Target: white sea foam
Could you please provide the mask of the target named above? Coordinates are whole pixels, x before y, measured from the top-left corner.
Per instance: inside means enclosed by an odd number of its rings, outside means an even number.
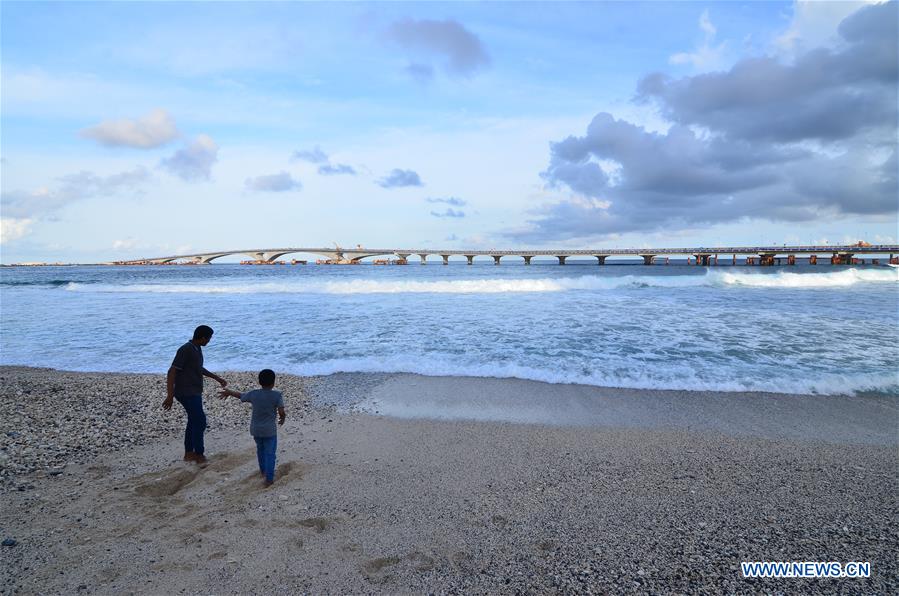
[[[890,268],[876,269],[852,269],[819,273],[796,273],[781,271],[771,274],[754,274],[710,271],[710,275],[719,278],[721,284],[766,288],[819,288],[852,286],[859,283],[899,283],[899,269]]]
[[[331,281],[294,280],[281,282],[201,284],[187,283],[165,284],[135,284],[127,285],[70,283],[64,286],[66,290],[75,292],[237,294],[398,294],[421,293],[448,294],[493,294],[612,290],[622,288],[658,287],[662,288],[738,286],[752,288],[837,288],[853,286],[860,283],[899,283],[899,269],[852,269],[819,273],[720,271],[712,269],[701,275],[631,275],[612,277],[593,275],[568,278],[560,278],[421,280],[384,280],[362,279]]]
[[[282,364],[279,370],[286,373],[308,376],[326,375],[343,372],[382,373],[411,373],[429,376],[453,376],[497,378],[515,378],[557,384],[575,384],[606,387],[641,389],[734,392],[759,392],[831,395],[849,395],[868,390],[899,394],[899,377],[895,374],[847,374],[837,371],[800,379],[784,368],[784,374],[744,378],[740,378],[723,370],[698,373],[688,367],[678,366],[674,363],[649,369],[638,367],[597,370],[588,374],[559,368],[539,368],[498,362],[470,363],[460,362],[450,354],[440,358],[430,354],[427,359],[411,359],[403,356],[363,357],[325,360],[300,364]],[[249,367],[246,360],[219,362],[220,369],[239,369]],[[268,366],[266,360],[252,363],[260,367]]]

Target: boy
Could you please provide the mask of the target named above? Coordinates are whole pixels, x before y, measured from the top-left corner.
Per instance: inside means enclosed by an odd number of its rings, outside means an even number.
[[[265,478],[265,487],[273,485],[277,442],[277,428],[275,424],[275,411],[278,415],[278,425],[283,425],[286,417],[282,393],[273,389],[275,382],[275,373],[269,369],[264,369],[259,373],[258,378],[261,388],[243,394],[225,388],[218,394],[223,399],[228,396],[238,397],[242,402],[248,402],[252,404],[250,431],[255,440],[257,447],[257,455],[260,471]]]

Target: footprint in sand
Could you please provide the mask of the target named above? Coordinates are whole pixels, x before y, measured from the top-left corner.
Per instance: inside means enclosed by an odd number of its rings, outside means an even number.
[[[334,525],[338,518],[317,517],[313,517],[293,522],[291,525],[309,528],[311,528],[317,533],[321,533],[327,530]]]
[[[435,565],[435,559],[417,550],[406,555],[406,558],[416,571],[429,571],[434,569]]]
[[[180,469],[171,471],[151,474],[147,482],[140,484],[135,487],[135,493],[142,496],[157,497],[174,496],[193,481],[199,473],[199,469]]]
[[[391,577],[384,570],[399,563],[401,559],[397,557],[380,557],[365,562],[362,566],[362,570],[365,578],[374,583],[384,583]]]

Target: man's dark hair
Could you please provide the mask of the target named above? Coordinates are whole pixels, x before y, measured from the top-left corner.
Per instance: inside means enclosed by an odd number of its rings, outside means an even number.
[[[193,340],[198,340],[203,338],[207,339],[211,339],[213,333],[213,329],[206,325],[201,325],[195,328],[193,335]]]
[[[276,376],[273,370],[269,369],[265,369],[259,372],[258,378],[260,385],[265,386],[274,386]]]

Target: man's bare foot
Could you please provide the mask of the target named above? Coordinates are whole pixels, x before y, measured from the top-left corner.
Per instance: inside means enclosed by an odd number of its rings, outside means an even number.
[[[185,452],[183,459],[185,461],[194,461],[196,458],[196,453],[191,451],[187,451],[189,452]]]

